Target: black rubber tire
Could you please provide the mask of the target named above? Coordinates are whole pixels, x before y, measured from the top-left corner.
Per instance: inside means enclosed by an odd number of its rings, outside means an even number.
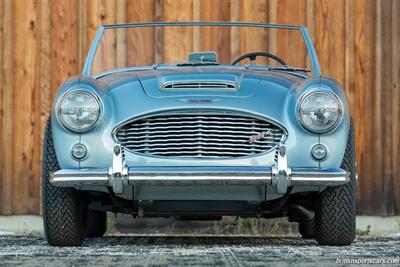
[[[51,184],[49,180],[50,173],[60,169],[55,152],[52,135],[50,119],[47,121],[44,138],[42,165],[42,198],[43,220],[45,237],[50,245],[55,246],[77,246],[81,245],[85,237],[84,224],[85,219],[84,212],[84,202],[80,192],[73,188],[68,188],[56,187]]]
[[[355,159],[354,129],[352,120],[351,120],[349,133],[345,152],[341,167],[345,170],[350,173],[351,182],[342,185],[328,188],[319,194],[319,198],[317,202],[315,215],[316,239],[320,245],[341,246],[349,245],[354,241],[355,237],[356,199],[356,182]]]
[[[102,237],[106,231],[107,213],[104,211],[88,210],[87,218],[86,231],[86,235],[89,237]]]
[[[298,227],[299,232],[304,239],[308,239],[315,238],[315,222],[314,220],[310,220],[310,221],[299,222]]]

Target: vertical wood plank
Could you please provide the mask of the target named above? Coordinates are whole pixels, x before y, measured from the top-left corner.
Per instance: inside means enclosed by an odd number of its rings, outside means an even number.
[[[193,50],[193,27],[181,27],[168,27],[163,29],[163,43],[164,63],[186,62],[187,58],[187,52]],[[163,16],[165,21],[193,21],[193,0],[163,0]],[[178,41],[183,40],[185,41]]]
[[[240,32],[238,27],[235,27],[231,29],[231,37],[230,41],[231,45],[230,49],[231,51],[231,60],[232,60],[237,57],[240,56]],[[231,5],[230,3],[231,8],[230,13],[231,17],[231,21],[235,22],[240,21],[240,0],[231,0]]]
[[[155,43],[154,36],[155,32],[154,28],[142,28],[140,29],[135,29],[127,30],[127,62],[128,66],[151,65],[155,63]],[[137,1],[128,1],[127,6],[127,20],[134,23],[154,21],[155,11],[155,4],[154,0],[139,0]]]
[[[380,183],[380,187],[378,189],[380,194],[384,194],[385,190],[385,184],[387,181],[388,177],[384,177],[384,170],[383,151],[384,139],[383,132],[384,134],[383,102],[383,74],[382,74],[384,65],[382,64],[383,54],[383,18],[382,9],[383,1],[375,1],[374,5],[375,7],[374,11],[375,20],[373,25],[374,29],[374,36],[373,36],[375,45],[373,50],[374,70],[373,68],[374,87],[370,88],[372,96],[371,104],[370,108],[373,112],[374,116],[370,118],[369,123],[372,130],[368,133],[372,136],[373,144],[372,148],[374,152],[374,159],[370,156],[365,164],[370,164],[374,166],[376,175],[380,175],[381,178]],[[375,205],[375,210],[370,212],[377,212],[382,211],[386,216],[388,212],[387,207],[387,203],[391,196],[385,196],[385,199],[379,205]],[[374,196],[370,196],[371,202]]]
[[[194,51],[214,51],[217,53],[219,62],[223,64],[229,64],[231,61],[231,46],[230,42],[231,38],[231,29],[228,27],[203,27],[199,29],[200,35],[198,39],[199,45],[199,49]],[[212,0],[202,0],[199,9],[201,11],[200,16],[200,21],[230,21],[230,13],[231,9],[229,0],[214,1]],[[220,40],[228,40],[225,42],[221,43]]]
[[[289,65],[301,67],[306,67],[307,63],[307,49],[301,35],[300,31],[285,30],[281,30],[276,38],[278,42],[278,49],[275,53],[286,61]],[[306,4],[304,0],[300,0],[296,1],[284,0],[286,1],[279,1],[277,7],[277,14],[279,14],[277,18],[277,23],[284,24],[305,25],[307,21],[306,20]],[[297,53],[293,53],[294,50]]]
[[[14,112],[13,139],[12,151],[14,158],[12,166],[13,172],[13,185],[12,192],[14,200],[12,204],[13,212],[17,214],[26,213],[37,213],[39,210],[39,188],[35,185],[39,185],[40,161],[40,156],[35,156],[41,150],[39,141],[40,137],[40,91],[38,87],[40,74],[38,70],[40,59],[39,55],[40,43],[40,30],[39,19],[40,13],[38,1],[13,1],[14,12],[13,25],[14,42],[19,45],[14,46],[13,53],[14,58],[13,75],[15,89],[14,98]]]
[[[88,24],[87,35],[87,43],[90,44],[93,40],[99,26],[107,24],[115,24],[117,15],[116,14],[116,5],[117,1],[97,0],[88,0],[87,15]],[[93,62],[92,69],[92,73],[99,73],[116,68],[116,57],[117,53],[116,49],[111,49],[116,46],[116,31],[109,31],[105,32],[99,45]]]
[[[88,52],[90,43],[88,42],[87,33],[88,28],[87,11],[87,0],[78,0],[78,54],[78,66],[79,70],[77,71],[81,72]]]
[[[4,50],[3,45],[3,35],[4,27],[3,29],[4,5],[4,1],[3,1],[1,2],[0,3],[0,105],[4,104],[3,103],[4,96],[3,83],[3,74],[2,70],[3,58],[3,53],[2,51]],[[1,213],[2,202],[3,200],[1,196],[2,196],[3,188],[2,184],[3,182],[3,178],[1,168],[1,164],[3,155],[2,155],[1,151],[4,150],[2,141],[3,139],[3,131],[0,130],[0,215]],[[3,127],[3,121],[4,111],[0,106],[0,129],[4,128]]]
[[[155,64],[163,62],[164,55],[163,52],[163,39],[164,41],[163,32],[161,28],[162,27],[159,27],[155,29],[155,35],[154,39],[155,45],[154,43]],[[164,19],[163,14],[164,16],[164,9],[162,0],[154,0],[154,21],[157,22],[163,21]]]
[[[240,53],[243,54],[251,52],[268,51],[268,42],[269,34],[274,30],[265,30],[261,28],[250,28],[252,29],[242,27],[240,30]],[[263,0],[257,0],[253,1],[241,1],[240,19],[243,21],[257,22],[262,23],[268,20],[268,8],[267,1]],[[263,57],[257,57],[257,64],[267,64],[268,60]]]
[[[383,161],[382,168],[382,193],[385,197],[384,203],[387,215],[394,215],[394,192],[393,188],[394,184],[394,161],[390,159],[394,149],[393,144],[392,128],[393,124],[392,117],[388,116],[384,116],[384,114],[393,114],[392,106],[393,98],[393,76],[392,68],[397,64],[392,61],[392,53],[391,48],[393,43],[391,39],[396,37],[392,35],[392,29],[391,10],[393,7],[393,1],[381,1],[381,3],[377,3],[377,12],[381,12],[381,15],[376,17],[380,20],[377,24],[377,43],[376,48],[377,52],[376,77],[375,75],[376,83],[380,86],[376,86],[375,89],[381,96],[381,103],[380,107],[382,114],[381,118],[382,132],[382,157]]]
[[[43,136],[46,122],[49,116],[53,99],[51,91],[52,91],[52,85],[51,80],[52,76],[51,67],[51,35],[49,34],[51,31],[51,13],[50,0],[42,0],[40,3],[40,93],[41,101],[40,99],[41,113],[40,111],[41,119],[41,136]]]
[[[355,22],[354,9],[354,1],[345,1],[345,39],[344,43],[345,47],[345,58],[344,89],[346,93],[348,99],[351,115],[355,109],[355,88],[354,79],[355,79],[354,75],[355,62],[354,60],[355,56],[354,52],[355,48],[354,43],[354,26]],[[353,118],[355,126],[357,126],[358,122],[354,116]]]
[[[377,104],[375,99],[376,95],[374,74],[376,61],[375,52],[376,35],[376,30],[374,26],[377,22],[375,1],[366,1],[355,1],[354,12],[357,19],[355,22],[355,88],[356,91],[355,108],[353,115],[358,123],[355,129],[357,143],[359,180],[358,187],[359,204],[358,208],[361,213],[366,214],[386,213],[385,206],[383,201],[376,201],[376,197],[382,195],[382,173],[381,126],[379,121],[381,113],[378,109]]]
[[[306,11],[306,25],[308,32],[309,30],[310,35],[313,40],[315,46],[315,39],[316,31],[315,33],[316,28],[315,15],[315,4],[317,0],[306,0],[305,5]]]
[[[268,3],[268,7],[269,9],[268,14],[269,22],[272,23],[277,24],[278,22],[278,0],[269,0]],[[268,43],[268,49],[270,53],[277,54],[278,50],[278,35],[277,31],[270,31]]]
[[[315,4],[316,0],[306,0],[305,4],[306,14],[306,26],[309,33],[312,39],[314,46],[316,46],[315,43],[316,37],[315,39],[316,33],[315,29],[316,29],[315,9]],[[311,69],[312,69],[312,63],[310,57],[306,56],[306,68]]]
[[[51,73],[51,86],[52,90],[51,98],[53,99],[58,87],[67,79],[74,75],[77,75],[79,70],[78,63],[79,59],[78,42],[78,3],[76,0],[60,0],[58,1],[52,1],[51,6],[51,21],[53,29],[51,32],[51,66],[52,64]]]
[[[211,4],[209,1],[205,2],[201,0],[193,0],[193,21],[201,21],[201,16],[203,12],[201,10],[204,5],[206,6],[206,8]],[[201,36],[202,33],[200,27],[194,27],[193,32],[193,51],[201,51],[202,35]]]
[[[392,100],[392,108],[391,113],[384,115],[391,119],[386,125],[391,131],[392,140],[390,145],[392,148],[392,155],[384,154],[386,161],[390,161],[394,164],[392,165],[393,185],[393,202],[394,214],[399,215],[400,213],[400,63],[400,55],[399,51],[400,43],[400,20],[399,16],[400,12],[400,1],[396,0],[392,0],[391,12],[390,17],[391,18],[392,30],[391,34],[392,38],[391,42],[392,60],[393,63],[387,71],[392,71],[392,79],[390,88],[392,88],[392,92],[390,96]]]
[[[3,10],[4,6],[4,1],[1,1],[0,4],[0,105],[1,103],[2,105],[4,96],[3,95],[3,90],[2,86],[3,82],[3,74],[1,70],[2,69],[3,55],[2,50],[3,52],[3,18],[4,14]],[[0,169],[1,167],[2,157],[3,143],[2,144],[3,136],[3,131],[0,130]],[[0,213],[1,215],[2,200],[2,196],[1,198],[2,192],[2,178],[3,180],[1,169],[0,170]],[[0,129],[2,129],[3,115],[3,111],[0,107]]]
[[[50,9],[51,9],[49,0],[42,0],[40,3],[40,76],[39,80],[40,96],[40,140],[39,144],[43,144],[43,138],[45,130],[45,125],[49,116],[51,109],[53,99],[51,97],[51,45],[50,41],[51,21]],[[42,162],[42,151],[36,151],[36,155]],[[39,182],[36,188],[41,190]],[[42,201],[39,201],[39,205],[41,205]],[[40,214],[42,210],[40,207]],[[39,177],[41,174],[39,172]]]
[[[0,167],[2,181],[1,204],[1,214],[12,214],[12,204],[14,200],[12,191],[13,185],[13,168],[12,168],[14,156],[10,151],[12,150],[14,133],[13,130],[14,119],[11,110],[14,110],[14,91],[13,68],[13,53],[9,52],[13,50],[14,45],[13,24],[13,3],[9,1],[2,2],[3,7],[2,22],[2,35],[3,37],[1,54],[2,52],[2,66],[1,70],[2,74],[2,100],[0,110],[2,117],[1,125],[2,137],[0,141],[2,145],[1,148],[2,159]]]
[[[345,32],[344,23],[345,18],[344,1],[342,0],[333,1],[325,0],[316,1],[315,12],[316,10],[316,21],[315,25],[316,37],[315,43],[317,44],[316,49],[319,59],[320,64],[323,66],[323,74],[334,77],[337,80],[342,84],[344,83],[344,68],[345,70],[344,43]]]
[[[116,34],[116,67],[118,68],[122,68],[127,66],[127,40],[126,31],[122,30],[118,30]],[[127,4],[126,0],[120,0],[116,2],[116,23],[119,24],[126,23],[127,21]]]

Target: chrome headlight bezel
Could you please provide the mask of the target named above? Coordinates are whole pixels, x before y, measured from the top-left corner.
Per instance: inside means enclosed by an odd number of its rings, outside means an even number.
[[[97,94],[84,89],[77,89],[69,91],[62,96],[58,102],[57,111],[57,116],[58,120],[63,127],[68,130],[75,133],[83,133],[87,132],[91,130],[97,126],[100,120],[100,118],[102,114],[102,104],[100,98]],[[62,113],[61,115],[62,106],[66,99],[72,95],[74,94],[84,94],[92,98],[95,102],[98,110],[96,118],[90,126],[85,128],[77,128],[73,127],[66,122],[63,118]]]
[[[319,90],[311,90],[303,94],[300,98],[298,102],[297,109],[297,119],[301,126],[308,131],[313,133],[322,134],[331,132],[336,129],[338,125],[339,125],[343,118],[343,104],[339,97],[334,93],[330,91],[317,89]],[[305,122],[304,121],[301,113],[302,109],[302,107],[305,101],[314,94],[323,94],[331,98],[337,104],[338,108],[338,116],[335,122],[327,128],[322,130],[313,128]]]

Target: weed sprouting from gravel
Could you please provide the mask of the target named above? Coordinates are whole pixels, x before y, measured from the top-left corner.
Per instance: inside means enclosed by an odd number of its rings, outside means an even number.
[[[362,230],[357,228],[356,231],[356,235],[361,236],[366,236],[370,235],[370,233],[371,225],[368,225],[366,229],[367,230]]]

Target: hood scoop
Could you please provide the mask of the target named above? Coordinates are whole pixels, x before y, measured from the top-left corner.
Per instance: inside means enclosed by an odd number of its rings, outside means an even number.
[[[239,88],[238,87],[237,83],[232,82],[210,81],[182,81],[180,82],[167,82],[162,84],[161,87],[162,90],[236,90]]]
[[[146,94],[151,97],[160,98],[202,97],[250,97],[257,88],[260,80],[259,78],[251,78],[240,72],[234,72],[222,71],[217,69],[211,72],[200,69],[194,69],[192,70],[181,70],[173,72],[157,72],[153,75],[143,76],[137,76],[141,83]]]

